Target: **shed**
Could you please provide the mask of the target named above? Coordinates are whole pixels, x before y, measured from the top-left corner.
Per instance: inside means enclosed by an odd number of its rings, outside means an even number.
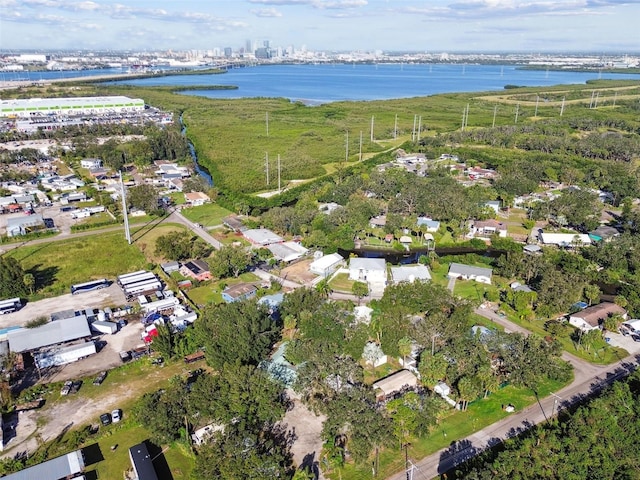
[[[448,278],[461,278],[465,280],[474,280],[482,283],[491,284],[492,270],[491,268],[478,267],[455,263],[451,263],[448,274]]]
[[[333,273],[344,261],[343,257],[337,253],[327,255],[323,256],[313,262],[309,265],[309,269],[311,273],[324,277],[327,277]]]
[[[161,266],[162,270],[168,275],[173,272],[178,271],[179,271],[180,266],[179,262],[175,261],[168,261],[170,262],[162,263]]]
[[[375,390],[378,390],[378,398],[381,399],[400,391],[404,388],[417,386],[418,382],[417,377],[412,372],[402,369],[382,379],[377,381],[372,385]]]
[[[451,392],[450,388],[446,383],[442,382],[438,382],[434,387],[433,392],[441,396],[449,396]]]

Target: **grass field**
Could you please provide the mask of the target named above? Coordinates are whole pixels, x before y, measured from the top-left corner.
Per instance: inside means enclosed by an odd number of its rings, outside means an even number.
[[[346,133],[349,130],[349,163],[358,159],[360,147],[359,132],[363,131],[362,153],[365,158],[393,147],[403,140],[410,140],[414,120],[417,114],[429,120],[421,134],[428,136],[460,129],[460,113],[468,104],[471,112],[469,128],[491,127],[494,120],[497,127],[513,124],[514,106],[519,105],[519,119],[521,123],[558,118],[561,103],[566,100],[563,116],[568,119],[599,115],[606,110],[615,110],[612,103],[615,94],[619,101],[638,98],[640,90],[634,80],[618,81],[594,80],[586,84],[534,87],[482,92],[435,95],[426,97],[360,102],[335,102],[311,107],[284,98],[214,99],[172,93],[170,88],[150,88],[111,84],[87,84],[65,88],[76,88],[74,95],[100,95],[119,94],[144,99],[147,104],[175,112],[182,112],[188,135],[197,150],[200,161],[213,175],[217,186],[245,194],[265,190],[265,151],[275,160],[276,154],[281,156],[283,184],[300,179],[312,179],[330,172],[344,160]],[[616,115],[623,121],[635,122],[635,112],[616,107]],[[589,108],[593,92],[598,92],[601,102],[597,111]],[[34,88],[22,90],[21,95],[43,96],[43,91]],[[265,114],[269,114],[269,131],[265,127]],[[542,96],[546,101],[537,108],[537,100]],[[57,86],[60,95],[66,89]],[[371,121],[373,116],[375,120],[372,130]]]
[[[155,223],[145,227],[133,231],[132,235],[133,245],[137,247],[144,255],[148,262],[158,264],[167,260],[155,254],[156,243],[158,238],[171,232],[180,231],[190,234],[184,225],[171,223]]]
[[[146,268],[146,261],[144,256],[136,245],[128,245],[121,231],[63,241],[60,241],[21,247],[6,254],[19,260],[25,272],[35,275],[37,288],[31,299],[55,296],[68,293],[71,285],[99,278],[114,278],[121,273]]]
[[[228,210],[214,203],[212,203],[194,207],[184,208],[180,211],[184,216],[193,222],[198,223],[206,227],[221,225],[224,218],[232,213]]]

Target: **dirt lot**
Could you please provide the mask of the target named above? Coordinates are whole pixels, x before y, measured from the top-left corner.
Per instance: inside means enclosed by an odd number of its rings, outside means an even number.
[[[310,467],[315,474],[315,479],[320,480],[325,479],[321,472],[319,462],[323,443],[321,437],[322,427],[326,417],[322,416],[317,416],[306,407],[295,393],[291,390],[287,390],[287,394],[294,403],[294,407],[287,412],[283,420],[283,424],[287,424],[290,432],[294,434],[295,440],[291,448],[295,465],[299,467]]]
[[[35,210],[37,214],[41,214],[43,218],[52,218],[55,227],[63,234],[69,234],[71,231],[71,226],[82,220],[73,219],[70,212],[61,212],[59,204],[49,207],[36,206]],[[27,216],[25,213],[20,212],[20,213],[0,215],[0,232],[4,233],[6,228],[8,218],[21,217]]]
[[[282,269],[281,277],[301,284],[306,284],[313,281],[317,276],[309,272],[309,266],[313,261],[313,259],[307,259],[295,263]]]
[[[110,287],[76,295],[68,294],[56,297],[28,303],[23,308],[16,312],[0,316],[0,328],[5,328],[11,326],[22,326],[29,321],[40,316],[44,316],[49,317],[51,313],[67,310],[83,310],[87,308],[97,308],[109,306],[118,306],[126,304],[124,295],[119,287],[114,283]]]

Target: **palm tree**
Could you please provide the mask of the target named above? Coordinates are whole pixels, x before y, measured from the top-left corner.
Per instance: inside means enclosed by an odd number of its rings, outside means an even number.
[[[35,285],[35,279],[34,275],[30,273],[26,273],[23,277],[23,282],[25,286],[29,288],[31,294],[33,294],[33,290]]]
[[[323,278],[316,286],[316,290],[323,298],[327,299],[332,292],[332,291],[331,287],[327,278]]]
[[[412,348],[412,343],[411,339],[407,337],[402,337],[398,342],[398,350],[401,356],[402,356],[403,364],[406,368],[406,357],[411,354]]]

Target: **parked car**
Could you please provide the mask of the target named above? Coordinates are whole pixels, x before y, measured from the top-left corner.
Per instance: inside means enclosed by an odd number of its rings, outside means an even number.
[[[100,415],[100,420],[103,426],[104,425],[108,425],[112,423],[112,418],[110,414],[108,413],[103,413],[105,414]]]
[[[64,396],[68,395],[70,392],[73,382],[71,381],[65,381],[61,390],[60,394]]]
[[[93,384],[93,385],[98,386],[102,384],[105,379],[107,375],[107,371],[103,371],[94,379]]]
[[[628,336],[630,333],[629,329],[625,328],[624,326],[620,326],[619,328],[619,332],[624,336]]]
[[[640,342],[640,334],[633,333],[635,334],[631,334],[631,338],[636,342]]]
[[[83,383],[83,380],[73,381],[69,392],[69,393],[74,394],[78,392],[81,387]]]
[[[121,413],[120,409],[116,409],[111,412],[111,414],[112,422],[115,423],[119,422],[121,419]]]

